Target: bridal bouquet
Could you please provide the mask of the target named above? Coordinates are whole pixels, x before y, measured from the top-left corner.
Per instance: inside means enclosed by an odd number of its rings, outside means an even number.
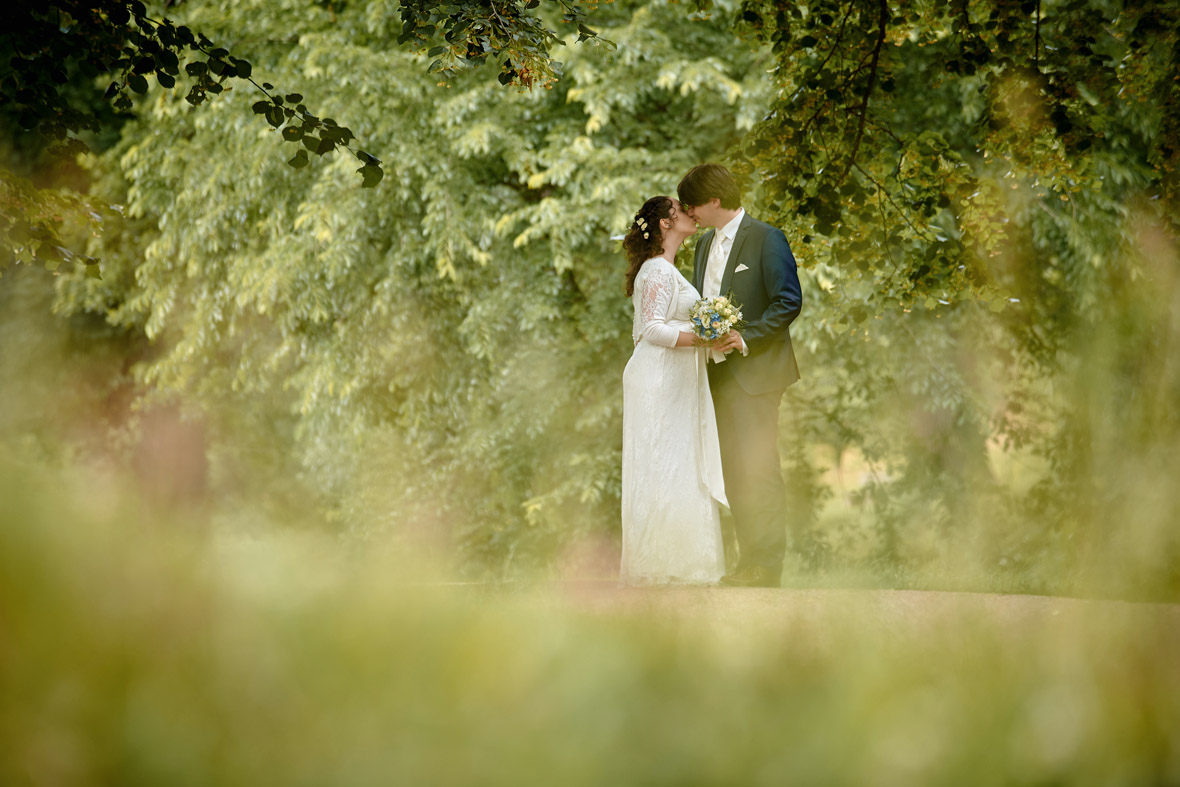
[[[739,306],[728,296],[719,296],[700,299],[694,304],[690,312],[690,320],[695,334],[706,341],[713,341],[725,335],[732,329],[742,324],[742,313]]]

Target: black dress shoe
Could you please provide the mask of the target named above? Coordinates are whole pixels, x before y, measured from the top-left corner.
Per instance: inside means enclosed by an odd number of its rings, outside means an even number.
[[[781,583],[781,570],[776,570],[761,566],[749,566],[751,567],[740,568],[733,573],[722,577],[721,583],[729,586],[740,587],[779,587]]]

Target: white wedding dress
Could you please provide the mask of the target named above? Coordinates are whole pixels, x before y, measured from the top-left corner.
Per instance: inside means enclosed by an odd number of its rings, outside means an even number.
[[[693,347],[674,347],[681,330],[690,330],[690,309],[699,298],[697,290],[666,260],[658,256],[643,263],[634,283],[633,354],[623,374],[624,400],[622,466],[622,552],[620,583],[629,585],[678,583],[707,584],[718,582],[725,568],[718,504],[726,504],[714,409],[706,373],[704,349]]]

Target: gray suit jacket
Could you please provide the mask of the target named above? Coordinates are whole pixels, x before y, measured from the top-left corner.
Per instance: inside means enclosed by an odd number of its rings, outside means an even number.
[[[789,332],[789,324],[800,314],[802,301],[796,263],[783,231],[752,218],[747,212],[739,225],[721,281],[720,294],[731,294],[741,308],[746,325],[740,330],[750,352],[746,357],[737,351],[728,354],[725,362],[744,391],[752,396],[784,390],[800,378]],[[709,229],[697,244],[694,260],[694,284],[699,292],[703,284],[708,255],[716,230]]]

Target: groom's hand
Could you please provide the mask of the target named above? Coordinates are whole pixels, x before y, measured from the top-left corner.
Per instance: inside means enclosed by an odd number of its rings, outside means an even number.
[[[720,339],[714,344],[713,349],[723,353],[727,353],[736,349],[741,349],[744,343],[740,334],[735,330],[730,330],[725,336]]]

